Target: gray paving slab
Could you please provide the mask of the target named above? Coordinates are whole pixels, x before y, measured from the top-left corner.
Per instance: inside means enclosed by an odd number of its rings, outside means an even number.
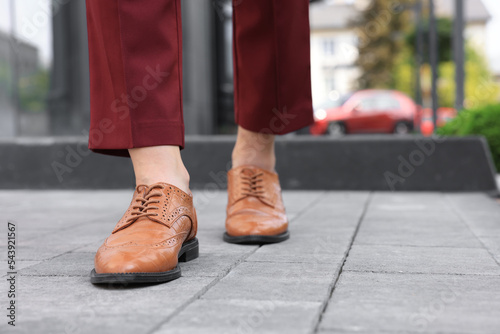
[[[53,233],[42,234],[37,237],[26,240],[23,239],[22,226],[18,238],[18,246],[17,258],[21,260],[44,260],[49,259],[61,254],[80,248],[84,246],[102,240],[103,235],[108,235],[115,223],[101,222],[94,222],[92,223],[81,224],[72,227],[61,229]]]
[[[241,253],[242,252],[246,253],[249,250],[256,250],[259,246],[251,245],[241,245],[231,244],[223,242],[224,227],[219,227],[215,229],[207,229],[202,224],[199,228],[197,236],[200,242],[200,252],[223,254]]]
[[[453,194],[446,194],[446,198],[453,203],[456,208],[463,212],[477,212],[479,213],[484,212],[488,212],[495,213],[500,215],[500,206],[497,201],[493,200],[492,198],[485,194],[479,193],[457,193]]]
[[[23,269],[19,268],[19,274],[25,276],[74,276],[89,277],[90,271],[94,266],[94,253],[65,253],[49,260],[43,261]]]
[[[370,209],[367,213],[365,219],[370,220],[379,220],[384,219],[394,221],[411,221],[416,223],[427,220],[432,220],[438,222],[456,222],[456,215],[452,214],[455,213],[451,207],[445,207],[441,210],[432,211],[420,210],[411,211],[403,210],[393,210],[391,211],[387,210],[373,209],[370,205]]]
[[[419,192],[404,192],[390,193],[392,192],[382,193],[379,192],[374,195],[371,201],[370,206],[371,211],[379,211],[396,213],[403,213],[407,212],[411,213],[426,212],[435,212],[440,213],[449,211],[448,204],[444,195],[439,193]]]
[[[103,234],[101,238],[97,239],[97,240],[92,242],[76,248],[71,251],[74,252],[78,252],[82,253],[86,252],[95,254],[95,253],[98,249],[103,243],[105,239],[105,237],[103,237],[107,234]]]
[[[382,245],[431,246],[442,247],[483,248],[482,244],[456,211],[451,203],[444,194],[422,193],[415,193],[393,194],[377,193],[373,197],[356,239],[356,244]],[[481,197],[482,201],[491,199]]]
[[[328,237],[322,238],[315,239],[312,238],[310,243],[301,244],[293,248],[291,245],[270,245],[265,247],[261,247],[254,253],[245,260],[251,262],[292,263],[307,263],[311,264],[316,263],[320,263],[325,265],[329,265],[336,261],[345,257],[348,247],[349,241],[341,242],[332,241]]]
[[[498,263],[500,263],[500,235],[496,235],[491,237],[481,237],[481,240],[491,255],[495,258]]]
[[[420,331],[402,331],[400,330],[396,331],[378,330],[374,329],[366,330],[360,330],[356,329],[354,330],[344,329],[339,329],[330,328],[326,329],[321,329],[317,331],[317,333],[322,334],[354,334],[352,333],[361,334],[414,334],[423,333]],[[438,333],[434,333],[432,334],[436,334]]]
[[[166,284],[154,285],[142,287],[117,288],[111,287],[96,287],[90,284],[88,277],[18,276],[17,287],[19,293],[17,299],[19,327],[26,327],[27,332],[37,332],[37,324],[52,330],[48,333],[64,333],[66,328],[76,326],[80,333],[109,333],[106,329],[122,333],[146,333],[186,303],[192,300],[212,283],[213,277],[186,277]],[[0,329],[2,333],[8,328],[3,320]],[[2,280],[0,286],[4,292],[7,284]],[[104,328],[98,327],[102,323]],[[133,325],[131,321],[138,322]]]
[[[350,251],[344,270],[349,271],[385,272],[404,273],[449,274],[463,275],[465,274],[478,275],[495,275],[500,276],[500,267],[486,249],[478,248],[462,248],[428,247],[388,246],[370,245],[353,245]]]
[[[226,254],[201,252],[199,258],[189,262],[180,264],[183,277],[221,277],[231,270],[235,266],[246,259],[250,254],[255,251],[251,248],[245,248],[243,251]]]
[[[260,262],[244,262],[237,266],[226,276],[206,293],[202,298],[205,299],[223,299],[270,300],[287,301],[299,301],[322,302],[328,297],[329,289],[333,283],[334,278],[340,269],[341,259],[332,259],[333,265],[329,266],[325,266],[318,263],[282,263]]]
[[[181,334],[212,333],[228,334],[239,333],[307,333],[314,327],[321,308],[321,302],[287,302],[267,300],[263,301],[234,299],[230,300],[206,300],[200,299],[191,304],[171,321],[152,333],[157,334],[177,333]]]
[[[500,212],[493,211],[472,211],[474,212],[467,211],[463,211],[459,210],[461,214],[460,216],[463,220],[469,227],[474,234],[478,236],[489,236],[493,235],[498,232],[498,230],[500,227]]]
[[[447,198],[462,221],[467,225],[470,230],[488,251],[500,266],[499,244],[500,228],[500,200],[487,197],[482,194],[477,194],[471,195],[470,200],[459,194],[448,194]]]
[[[86,310],[80,310],[81,314],[61,312],[57,315],[45,315],[42,317],[24,319],[17,324],[15,328],[6,328],[0,324],[0,330],[4,333],[19,334],[17,333],[27,334],[40,333],[40,334],[51,333],[63,334],[70,333],[78,334],[95,333],[120,333],[129,334],[146,333],[151,325],[146,326],[142,316],[131,314],[125,318],[121,315],[116,316],[112,315],[101,316],[92,311]]]
[[[500,278],[496,276],[395,274],[375,273],[344,272],[341,277],[326,311],[323,315],[320,329],[333,329],[342,332],[392,332],[449,333],[497,333],[500,326]]]
[[[95,287],[89,283],[88,273],[92,266],[95,252],[125,210],[131,197],[131,190],[114,191],[0,191],[1,217],[18,222],[18,285],[19,325],[15,333],[299,333],[346,333],[494,333],[493,328],[500,328],[496,315],[500,314],[500,231],[498,202],[481,194],[391,193],[303,191],[285,191],[284,198],[290,222],[291,239],[278,245],[246,246],[223,243],[226,197],[225,191],[196,191],[195,198],[201,198],[197,209],[199,221],[200,258],[181,265],[183,277],[167,284],[125,288]],[[4,322],[0,322],[0,333],[11,332]],[[5,249],[6,238],[0,238],[0,250]],[[2,279],[0,290],[5,291],[6,280]],[[0,266],[6,266],[6,259],[0,259]],[[28,201],[16,201],[20,195]]]
[[[365,218],[356,239],[356,244],[379,245],[396,245],[419,246],[433,246],[481,248],[483,247],[480,241],[475,236],[467,225],[462,223],[459,217],[453,216],[452,212],[451,218],[441,219],[438,217],[430,217],[419,219],[414,219],[414,217],[388,217],[380,216],[374,219],[373,215]]]

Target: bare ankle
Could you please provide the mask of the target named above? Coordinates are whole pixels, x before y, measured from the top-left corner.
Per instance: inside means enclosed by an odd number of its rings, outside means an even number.
[[[188,193],[189,193],[189,174],[184,165],[181,158],[179,147],[175,146],[155,146],[153,147],[138,148],[130,149],[129,152],[133,163],[136,180],[136,185],[145,184],[147,185],[160,182],[168,183],[173,185]]]
[[[232,153],[232,168],[244,165],[251,165],[268,170],[274,171],[276,160],[274,148],[274,135],[252,132],[239,127],[237,141]]]

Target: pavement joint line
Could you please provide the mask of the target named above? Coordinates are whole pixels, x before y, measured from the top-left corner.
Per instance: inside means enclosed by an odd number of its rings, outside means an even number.
[[[478,241],[480,241],[470,227],[467,222],[463,217],[460,211],[456,208],[454,204],[451,200],[447,195],[447,194],[444,193],[440,196],[444,199],[443,200],[455,215],[461,223],[464,226],[475,236]],[[481,244],[484,246],[482,243]]]
[[[418,331],[419,332],[411,331],[392,330],[382,329],[378,329],[375,331],[369,331],[369,333],[374,334],[423,334],[421,333],[430,334],[470,334],[470,333],[448,332],[441,332],[443,331],[437,332],[432,332],[424,331],[426,332]],[[329,328],[322,329],[320,333],[322,334],[335,333],[341,332],[344,333],[359,333],[359,330],[355,329],[346,328],[338,327],[327,327]]]
[[[464,216],[462,212],[456,206],[451,200],[448,196],[445,196],[450,206],[456,214],[461,221],[466,225],[469,230],[479,242],[488,253],[498,266],[500,266],[500,263],[492,253],[489,248],[485,245],[481,238],[475,233],[468,223],[468,221]]]
[[[90,275],[81,276],[83,275],[67,275],[61,274],[63,275],[55,274],[38,274],[40,275],[34,274],[26,274],[20,273],[20,276],[25,277],[59,277],[63,278],[76,277],[80,278],[84,277],[88,277]],[[25,269],[27,268],[23,268],[23,270]]]
[[[245,262],[258,263],[268,263],[285,264],[297,264],[306,263],[310,263],[310,259],[309,261],[304,260],[302,261],[276,261],[268,260],[270,261],[258,260],[253,260],[251,261],[247,261]]]
[[[197,300],[198,300],[210,290],[214,286],[218,283],[225,277],[235,268],[258,250],[263,245],[259,245],[252,250],[245,254],[239,258],[228,268],[215,278],[208,284],[201,289],[185,302],[176,309],[168,316],[163,320],[157,324],[151,329],[146,334],[152,334],[156,332],[176,316],[184,310],[191,304]]]
[[[72,277],[85,278],[90,276],[88,275],[77,275],[57,274],[23,274],[20,269],[19,274],[19,276],[26,277],[61,277],[65,278]],[[208,278],[217,278],[218,276],[198,275],[195,277]],[[27,267],[22,269],[23,270],[31,267]]]
[[[76,247],[78,248],[71,249],[59,254],[57,254],[48,258],[42,259],[36,259],[24,258],[21,260],[19,261],[38,261],[41,262],[37,264],[39,264],[50,261],[57,258],[62,256],[68,254],[72,253],[73,251],[79,248],[82,248],[79,246]],[[21,248],[23,247],[21,244]]]
[[[66,226],[62,228],[58,228],[55,230],[42,232],[34,236],[23,239],[24,242],[29,241],[37,240],[41,237],[43,237],[51,235],[56,235],[62,232],[68,231],[79,226],[83,225],[83,223],[79,222],[81,223],[76,223],[72,225]],[[91,220],[91,221],[84,223],[87,224],[91,224],[96,223],[96,224],[100,221],[96,220],[95,221]]]
[[[486,277],[496,277],[500,276],[500,274],[483,274],[461,273],[444,273],[422,272],[410,272],[388,271],[383,271],[363,270],[347,269],[343,272],[364,273],[383,274],[406,275],[420,275],[443,276],[463,276]]]
[[[293,221],[295,221],[302,216],[304,212],[309,210],[318,205],[328,192],[327,191],[323,191],[319,194],[317,194],[315,198],[309,201],[309,203],[303,207],[300,211],[297,212],[291,220],[289,220],[289,223]]]
[[[96,249],[93,251],[88,250],[86,251],[78,251],[78,250],[92,245],[96,242],[91,242],[91,243],[83,245],[84,246],[79,246],[79,247],[68,252],[76,254],[94,253],[94,254],[96,253],[98,249]],[[102,240],[102,243],[104,243],[104,240]]]
[[[368,197],[365,202],[354,232],[352,236],[346,252],[345,252],[339,269],[333,282],[329,288],[329,292],[327,297],[323,303],[319,315],[316,320],[312,333],[318,333],[321,322],[324,314],[327,308],[332,297],[338,282],[342,274],[344,266],[347,261],[350,252],[358,233],[364,218],[368,210],[370,204],[373,197],[373,192],[370,192]]]
[[[257,247],[245,254],[239,258],[228,268],[221,274],[216,277],[208,284],[195,294],[163,320],[146,333],[149,334],[153,334],[163,327],[167,323],[184,310],[191,304],[197,300],[198,300],[210,290],[214,286],[218,283],[225,277],[235,268],[242,263],[259,249],[266,245],[258,245]],[[305,205],[303,209],[298,212],[291,221],[294,221],[320,202],[320,200],[313,204],[316,200],[324,196],[328,191],[324,191],[319,194],[314,199],[309,202],[309,205]]]
[[[416,245],[394,244],[386,244],[361,242],[357,241],[356,246],[372,246],[393,247],[397,247],[404,248],[402,247],[421,248],[441,248],[460,249],[482,249],[485,247],[476,247],[450,246],[428,245]]]

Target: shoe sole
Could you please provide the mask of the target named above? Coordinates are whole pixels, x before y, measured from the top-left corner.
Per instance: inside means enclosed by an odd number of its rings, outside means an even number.
[[[289,231],[286,231],[278,235],[266,236],[268,235],[257,235],[235,236],[230,236],[226,231],[222,237],[225,242],[236,244],[245,244],[254,245],[259,244],[257,245],[267,244],[278,243],[289,239],[290,235]]]
[[[170,271],[160,272],[155,272],[151,273],[147,272],[127,273],[111,273],[97,274],[94,268],[90,275],[92,285],[93,284],[120,284],[124,285],[138,283],[161,283],[171,281],[181,277],[181,268],[178,266]],[[195,238],[184,243],[181,248],[178,255],[178,262],[188,262],[199,257],[199,241]]]

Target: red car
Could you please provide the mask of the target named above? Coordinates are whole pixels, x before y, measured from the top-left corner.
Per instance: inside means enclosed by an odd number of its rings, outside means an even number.
[[[337,135],[359,133],[385,133],[408,134],[414,127],[414,125],[419,124],[419,106],[410,98],[401,92],[388,90],[363,90],[355,93],[343,102],[332,102],[315,109],[315,122],[310,129],[311,134],[316,135],[328,134],[333,135]]]

